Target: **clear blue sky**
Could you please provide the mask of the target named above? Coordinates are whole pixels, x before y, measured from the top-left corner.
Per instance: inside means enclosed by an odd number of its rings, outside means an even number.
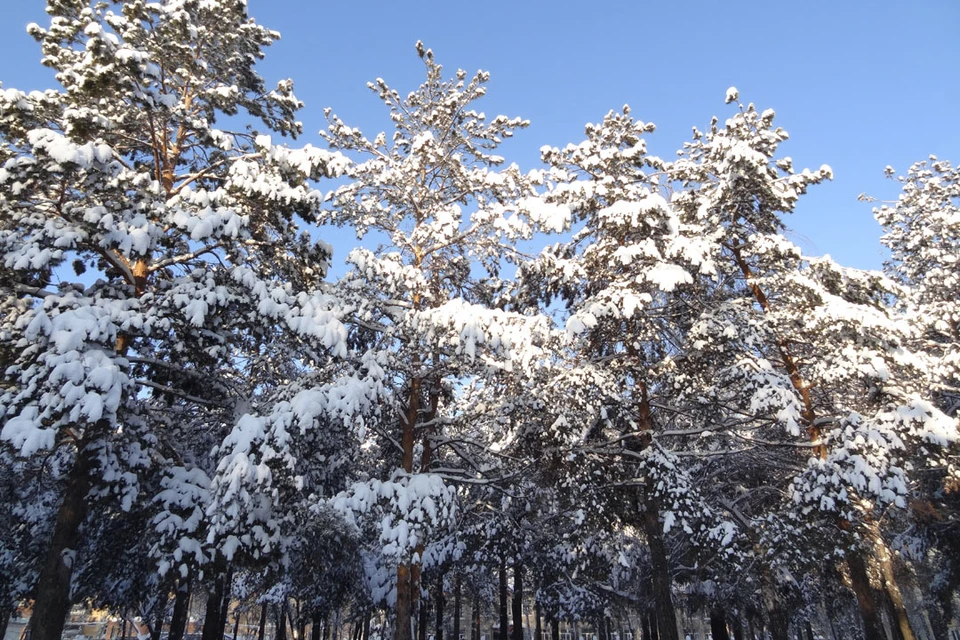
[[[728,86],[739,88],[741,100],[777,110],[777,121],[792,137],[782,150],[801,168],[831,164],[836,180],[807,194],[790,223],[793,239],[809,254],[828,253],[849,267],[880,268],[883,258],[870,205],[856,201],[861,191],[883,198],[896,197],[896,185],[882,177],[886,164],[903,173],[912,162],[933,154],[960,163],[960,2],[949,0],[759,2],[591,2],[499,0],[476,3],[450,1],[325,3],[311,0],[248,0],[251,15],[284,37],[268,51],[261,70],[270,83],[291,76],[306,107],[301,116],[307,131],[301,141],[318,143],[316,132],[324,126],[322,107],[331,106],[348,124],[361,127],[370,137],[390,124],[366,82],[380,76],[404,95],[422,80],[422,67],[413,46],[421,38],[451,74],[456,68],[489,70],[492,78],[483,111],[530,118],[533,125],[504,147],[503,155],[527,169],[539,167],[539,149],[544,143],[559,146],[582,139],[584,125],[629,102],[636,117],[659,126],[649,143],[652,152],[668,158],[689,137],[691,126],[706,127],[712,114],[725,118],[731,110],[723,101]],[[51,85],[50,74],[39,65],[39,49],[23,30],[28,22],[46,23],[42,1],[0,0],[0,79],[5,87],[36,89]],[[337,243],[339,259],[349,249]]]

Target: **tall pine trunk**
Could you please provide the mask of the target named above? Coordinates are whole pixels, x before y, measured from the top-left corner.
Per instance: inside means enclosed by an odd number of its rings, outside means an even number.
[[[767,622],[772,640],[789,640],[788,633],[788,621],[784,611],[772,576],[769,569],[765,567],[762,571],[761,580],[762,580],[761,593]]]
[[[509,626],[508,615],[508,588],[506,562],[505,558],[501,558],[499,573],[499,628],[497,640],[507,640],[507,635]]]
[[[461,628],[462,602],[462,589],[461,576],[458,572],[455,577],[454,590],[454,616],[453,623],[452,640],[460,640]]]
[[[411,585],[411,567],[409,563],[399,562],[397,572],[397,588],[396,619],[395,640],[413,640],[413,626],[412,611],[413,603]]]
[[[419,568],[412,563],[401,560],[397,569],[397,587],[395,640],[413,640],[414,610],[417,597]],[[416,378],[411,380],[406,414],[401,417],[401,445],[402,453],[401,466],[406,473],[411,474],[413,470],[413,461],[415,441],[415,430],[419,415],[421,381]]]
[[[723,608],[718,605],[714,605],[710,610],[710,623],[712,640],[730,640],[726,622],[726,617]]]
[[[64,496],[56,515],[54,530],[43,567],[39,575],[33,611],[29,623],[29,637],[33,640],[61,640],[65,622],[71,608],[70,593],[72,570],[76,550],[80,539],[79,532],[87,512],[86,498],[91,486],[92,454],[85,448],[85,437],[81,442],[76,461],[68,476]]]
[[[216,640],[224,640],[225,634],[225,628],[228,621],[228,617],[229,607],[232,595],[233,570],[228,570],[223,579],[223,589],[221,599],[221,607],[217,630]]]
[[[734,640],[744,640],[744,635],[743,626],[741,618],[741,613],[737,612],[731,619],[731,627],[733,632]]]
[[[425,601],[423,598],[419,598],[418,619],[418,623],[417,634],[418,640],[427,640],[427,632],[429,625],[429,601]]]
[[[478,595],[475,595],[473,600],[472,613],[471,636],[471,640],[480,640],[481,634],[481,621],[480,600]]]
[[[153,626],[150,631],[150,636],[151,640],[160,640],[165,615],[165,611],[168,597],[168,593],[164,590],[158,599],[156,617],[155,617]]]
[[[879,614],[863,556],[859,550],[852,550],[846,554],[846,560],[850,573],[852,587],[857,599],[863,623],[864,640],[885,640]]]
[[[276,626],[274,640],[286,640],[286,611],[287,607],[286,598],[284,598],[281,604],[275,607],[275,614]]]
[[[0,607],[0,638],[4,638],[13,612],[13,604]]]
[[[168,635],[168,640],[183,640],[186,628],[191,594],[191,577],[189,573],[186,578],[181,578],[178,582]]]
[[[441,570],[438,577],[434,595],[435,609],[435,640],[444,640],[444,620],[445,598],[443,590],[444,582],[444,574]]]
[[[223,632],[222,605],[224,598],[224,575],[220,572],[215,579],[213,588],[209,593],[205,609],[205,613],[201,636],[201,640],[220,640]]]
[[[238,609],[235,613],[235,621],[232,636],[234,640],[237,640],[239,632],[240,621],[241,619],[241,614]]]
[[[264,602],[261,608],[261,614],[259,622],[258,633],[257,640],[265,640],[265,636],[266,626],[268,611],[268,604]]]
[[[901,592],[894,573],[893,558],[890,550],[877,532],[876,536],[877,542],[877,564],[882,578],[883,588],[890,607],[891,618],[893,622],[894,632],[897,636],[894,640],[916,640],[916,636],[912,628],[906,609]]]
[[[645,509],[643,515],[644,530],[651,554],[653,594],[655,602],[656,618],[656,626],[659,632],[658,637],[662,640],[679,640],[675,610],[672,600],[672,589],[668,558],[661,527],[657,500],[649,496],[645,501]]]
[[[523,613],[523,564],[518,558],[513,566],[514,582],[514,590],[512,604],[513,631],[511,640],[524,640],[522,615]]]

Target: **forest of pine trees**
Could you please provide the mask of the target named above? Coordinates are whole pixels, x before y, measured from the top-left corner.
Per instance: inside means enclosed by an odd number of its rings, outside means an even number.
[[[772,111],[744,102],[732,87],[719,113],[667,160],[647,153],[654,127],[623,106],[586,125],[583,139],[542,149],[542,166],[522,171],[497,149],[529,122],[481,112],[489,74],[447,73],[421,42],[415,47],[426,78],[409,93],[378,79],[368,85],[390,129],[368,136],[328,109],[326,123],[301,124],[291,80],[267,87],[255,67],[278,34],[256,23],[237,0],[47,1],[48,25],[28,27],[60,86],[40,93],[0,87],[0,521],[0,631],[20,607],[30,611],[31,640],[58,640],[75,604],[138,620],[151,638],[220,640],[250,619],[260,637],[384,639],[560,640],[561,625],[609,640],[677,640],[706,628],[714,639],[946,639],[956,618],[960,580],[960,169],[932,156],[899,175],[901,197],[873,209],[890,256],[883,272],[858,270],[804,252],[787,237],[786,219],[807,191],[832,178],[831,168],[797,169],[777,148],[788,138]],[[322,128],[326,149],[296,143],[304,128]],[[354,231],[356,246],[330,246],[334,226]],[[348,259],[345,276],[329,275],[334,248]]]

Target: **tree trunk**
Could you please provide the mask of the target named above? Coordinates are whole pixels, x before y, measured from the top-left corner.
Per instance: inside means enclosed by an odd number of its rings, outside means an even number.
[[[444,618],[445,598],[443,590],[444,582],[444,573],[440,571],[435,589],[436,589],[434,597],[435,607],[435,640],[443,640],[444,636]]]
[[[555,618],[550,620],[551,630],[551,640],[560,640],[560,633],[559,620]]]
[[[215,579],[213,589],[209,593],[205,611],[204,621],[202,629],[201,640],[222,640],[223,627],[222,610],[222,603],[224,599],[224,577],[221,572]]]
[[[809,620],[804,621],[804,626],[806,634],[806,640],[815,640],[811,624]]]
[[[7,629],[9,625],[9,622],[12,616],[13,609],[13,605],[6,605],[0,609],[0,638],[4,638]]]
[[[164,592],[158,599],[157,606],[157,612],[153,626],[150,630],[150,636],[151,640],[160,640],[164,619],[166,606],[168,597],[168,593]]]
[[[365,611],[364,616],[363,631],[362,640],[369,640],[370,636],[371,620],[372,613],[369,609]]]
[[[523,565],[521,561],[517,560],[514,565],[513,569],[514,579],[514,590],[512,604],[513,631],[511,640],[524,640],[523,627]]]
[[[783,610],[779,596],[776,589],[774,580],[768,568],[763,568],[761,578],[761,583],[762,598],[767,622],[772,640],[789,640],[788,633],[788,620]]]
[[[877,563],[879,567],[886,596],[891,609],[890,613],[894,628],[894,633],[899,635],[895,640],[916,640],[916,636],[912,628],[894,572],[893,560],[890,550],[877,534]]]
[[[660,636],[658,628],[658,622],[657,617],[655,611],[647,616],[647,621],[649,632],[649,636],[650,640],[660,640]]]
[[[506,564],[505,558],[501,558],[499,573],[499,628],[496,640],[507,640],[509,623],[508,618],[508,588]]]
[[[123,615],[123,622],[121,626],[121,640],[122,640],[126,637],[127,631],[128,619],[126,615]]]
[[[261,613],[258,630],[258,640],[265,640],[265,636],[266,626],[268,611],[268,604],[264,602],[261,609]]]
[[[460,640],[461,628],[462,602],[462,591],[461,576],[458,572],[455,577],[454,592],[454,615],[452,636],[452,640]]]
[[[644,528],[651,554],[653,591],[656,613],[656,619],[659,636],[662,640],[679,640],[675,610],[673,605],[671,591],[671,581],[668,558],[659,517],[659,506],[655,498],[647,496],[644,501],[645,505],[643,516]]]
[[[232,589],[233,571],[229,569],[223,579],[223,583],[220,614],[217,629],[216,640],[224,640],[225,634],[225,627],[228,621],[228,615],[230,602],[232,595]]]
[[[481,616],[479,596],[475,595],[473,602],[472,611],[471,640],[480,640],[481,634]]]
[[[734,640],[744,640],[743,627],[741,619],[741,615],[739,611],[731,618],[731,627],[733,632]]]
[[[311,630],[311,640],[321,640],[322,619],[319,613],[314,613],[312,617]]]
[[[395,640],[413,640],[412,600],[411,577],[411,568],[408,563],[400,562],[397,569],[397,594]]]
[[[419,596],[413,592],[417,584],[413,564],[401,561],[398,565],[397,577],[396,624],[394,639],[399,640],[413,640],[413,617],[415,600]],[[413,470],[413,460],[415,441],[415,430],[419,415],[421,381],[417,378],[413,378],[410,383],[409,399],[405,414],[401,420],[401,467],[406,473],[411,474]],[[417,360],[414,368],[420,366]]]
[[[168,640],[183,640],[186,628],[189,606],[191,595],[191,578],[189,573],[188,576],[179,580],[174,603],[168,635]]]
[[[275,608],[275,614],[276,626],[274,640],[286,640],[286,612],[287,606],[286,599],[284,596],[282,603]]]
[[[872,588],[869,579],[864,559],[860,551],[854,550],[846,553],[846,560],[850,573],[852,587],[857,598],[863,624],[864,640],[885,640]]]
[[[535,600],[534,606],[535,618],[535,623],[534,640],[544,640],[542,634],[541,608],[540,605],[539,600]]]
[[[420,597],[418,613],[418,623],[417,634],[418,640],[427,640],[427,630],[429,626],[429,602]]]
[[[235,613],[235,622],[232,635],[233,640],[237,640],[239,632],[239,628],[240,624],[241,614],[238,609]]]
[[[87,512],[86,499],[91,483],[92,454],[86,451],[85,444],[87,438],[83,438],[72,469],[69,474],[63,500],[57,511],[53,533],[36,589],[36,597],[29,623],[29,637],[33,640],[61,640],[65,622],[71,607],[70,592],[72,569],[79,540],[79,531]]]
[[[731,640],[728,632],[724,610],[718,605],[714,605],[710,611],[710,623],[712,640]]]

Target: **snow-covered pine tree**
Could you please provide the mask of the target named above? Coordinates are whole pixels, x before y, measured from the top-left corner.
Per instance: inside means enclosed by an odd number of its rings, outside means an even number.
[[[788,518],[793,518],[791,539],[829,546],[830,552],[845,559],[863,616],[867,638],[880,638],[879,612],[866,574],[874,519],[888,506],[903,506],[910,480],[909,470],[956,437],[956,425],[921,395],[922,365],[908,350],[905,328],[887,302],[895,290],[883,275],[842,268],[828,258],[808,258],[784,236],[783,215],[792,212],[799,197],[811,186],[831,177],[829,168],[795,173],[789,158],[776,158],[777,148],[787,137],[786,132],[773,126],[774,112],[740,104],[736,113],[721,127],[715,119],[705,134],[698,131],[669,171],[671,180],[680,185],[672,201],[685,217],[709,228],[723,251],[716,270],[730,294],[694,328],[700,358],[725,354],[726,364],[714,368],[698,394],[717,399],[717,418],[723,420],[723,407],[758,418],[765,416],[780,423],[795,447],[803,448],[800,438],[807,437],[810,455],[806,468],[792,479]],[[728,103],[739,99],[734,89],[730,89]],[[786,638],[785,622],[775,636]]]
[[[358,341],[380,369],[386,395],[382,414],[370,434],[380,438],[383,463],[371,473],[387,475],[342,498],[340,504],[366,510],[369,501],[386,500],[392,526],[380,533],[396,563],[396,639],[410,640],[419,593],[420,557],[434,527],[442,529],[452,513],[454,492],[439,475],[430,473],[441,448],[451,446],[454,455],[472,455],[471,444],[444,442],[445,425],[455,417],[467,424],[471,416],[444,407],[445,399],[457,394],[457,386],[511,370],[520,371],[538,357],[537,341],[550,330],[546,319],[507,312],[493,305],[500,290],[498,276],[504,261],[516,258],[515,240],[529,238],[537,227],[559,228],[563,220],[520,215],[516,201],[533,195],[534,183],[514,165],[502,167],[504,160],[494,150],[527,122],[501,115],[490,119],[475,109],[475,102],[484,96],[489,75],[483,71],[469,77],[462,69],[448,81],[430,50],[416,44],[426,70],[426,81],[404,98],[380,79],[368,85],[389,110],[394,133],[381,133],[371,140],[330,113],[326,136],[332,148],[356,155],[358,162],[348,170],[350,182],[329,194],[325,221],[354,228],[360,238],[372,231],[377,249],[355,249],[347,259],[353,268],[338,285],[355,307],[353,318],[359,328]],[[461,475],[472,478],[476,470],[464,462]],[[438,502],[429,514],[419,512],[427,502]]]
[[[901,193],[895,202],[882,204],[873,211],[885,232],[881,242],[891,250],[885,272],[905,288],[898,300],[905,317],[915,326],[911,346],[926,359],[928,368],[927,393],[948,416],[955,418],[960,414],[960,313],[956,304],[960,296],[960,171],[948,161],[933,156],[913,164],[904,175],[895,178],[901,184]],[[960,584],[958,537],[952,534],[960,515],[960,451],[955,443],[939,461],[930,465],[921,478],[910,502],[911,520],[904,528],[907,546],[916,558],[925,560],[920,584],[929,588],[932,621],[939,625],[938,634],[947,634],[945,619],[950,617],[953,595]],[[891,178],[895,177],[894,169],[888,166],[886,173]]]
[[[35,640],[57,639],[70,604],[70,574],[88,496],[117,500],[123,509],[138,497],[137,473],[194,455],[179,448],[178,427],[200,430],[215,438],[245,409],[252,391],[245,378],[278,329],[293,331],[321,351],[342,352],[345,333],[323,297],[317,295],[329,250],[298,232],[295,216],[310,218],[322,199],[307,181],[338,172],[345,165],[338,155],[310,147],[292,149],[275,144],[267,134],[298,134],[301,125],[293,118],[300,105],[287,79],[269,91],[253,67],[277,34],[249,20],[244,2],[232,0],[100,3],[77,0],[50,0],[50,26],[27,28],[41,46],[44,64],[54,69],[62,89],[27,93],[8,88],[0,93],[0,287],[4,306],[23,306],[14,335],[4,332],[6,368],[0,407],[3,443],[24,460],[40,461],[51,450],[63,461],[58,478],[62,497],[36,593],[32,630]],[[170,407],[185,408],[193,419],[183,426],[171,419]],[[243,113],[252,127],[233,128]]]
[[[621,112],[610,112],[601,123],[586,125],[586,140],[577,145],[541,150],[549,166],[550,187],[539,203],[542,207],[567,208],[579,224],[571,242],[548,248],[537,261],[522,269],[521,292],[538,290],[564,301],[569,314],[566,324],[570,369],[551,381],[568,395],[551,430],[580,451],[570,459],[592,471],[581,480],[599,487],[593,491],[598,504],[615,511],[621,526],[642,529],[649,547],[659,637],[676,640],[678,632],[666,535],[675,527],[689,534],[720,530],[707,524],[713,512],[699,501],[684,465],[657,436],[673,425],[679,414],[671,407],[673,364],[682,353],[685,334],[697,313],[705,287],[715,273],[718,250],[716,231],[680,216],[666,198],[665,162],[647,153],[644,137],[654,126],[634,119],[626,106]],[[703,529],[694,521],[703,518]]]

